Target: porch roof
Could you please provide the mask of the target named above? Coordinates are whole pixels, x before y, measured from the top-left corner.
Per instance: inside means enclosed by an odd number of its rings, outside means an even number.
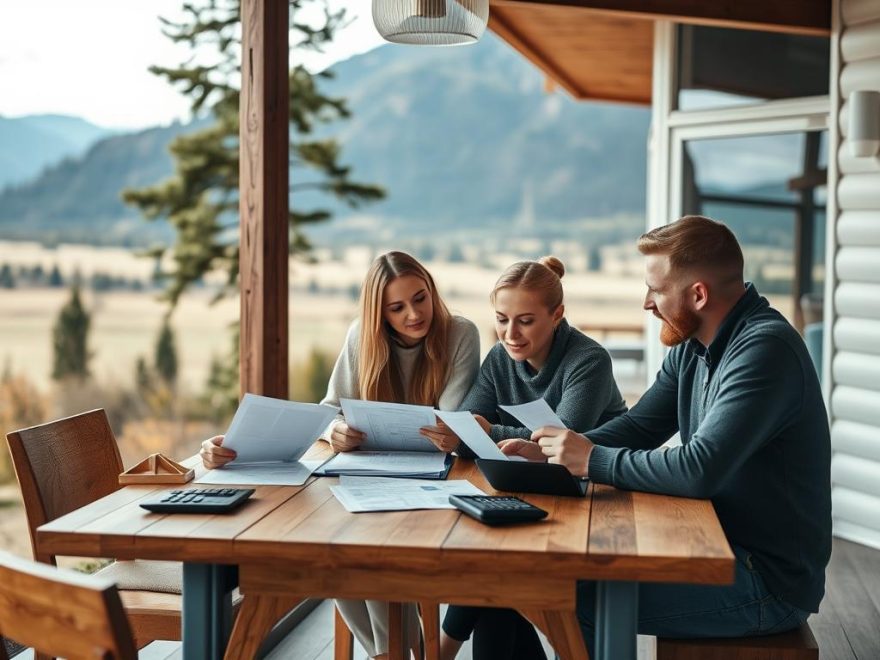
[[[547,75],[548,79],[562,87],[575,99],[588,99],[651,105],[654,22],[658,20],[674,20],[680,23],[814,35],[830,35],[831,0],[666,0],[491,0],[489,27]]]

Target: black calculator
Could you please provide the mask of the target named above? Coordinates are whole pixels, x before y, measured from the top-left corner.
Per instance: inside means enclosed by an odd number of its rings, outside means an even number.
[[[254,489],[230,488],[205,488],[201,489],[189,489],[166,491],[154,497],[140,502],[141,507],[152,512],[163,513],[224,513],[234,509],[242,504],[254,493]]]
[[[510,496],[461,495],[449,495],[449,502],[466,514],[486,524],[493,525],[512,523],[536,521],[542,519],[548,515],[546,511],[516,497]]]

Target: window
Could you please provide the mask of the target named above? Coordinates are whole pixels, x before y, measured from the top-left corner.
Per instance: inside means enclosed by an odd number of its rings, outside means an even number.
[[[814,320],[814,313],[821,313],[821,296],[824,284],[825,207],[827,168],[827,132],[811,131],[689,140],[683,143],[682,180],[682,214],[702,214],[725,222],[736,234],[744,250],[747,279],[755,283],[760,293],[772,297],[775,305],[799,327]]]
[[[678,43],[676,92],[677,96],[676,110],[692,110],[752,104],[762,101],[828,95],[830,50],[828,38],[701,26],[679,25],[677,29]]]

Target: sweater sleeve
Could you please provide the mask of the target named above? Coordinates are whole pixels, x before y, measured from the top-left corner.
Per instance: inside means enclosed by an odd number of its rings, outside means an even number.
[[[498,400],[494,377],[492,373],[493,367],[493,353],[498,348],[493,348],[483,361],[476,380],[459,406],[459,410],[466,410],[476,415],[480,415],[491,423],[498,421]],[[471,458],[475,457],[474,453],[462,442],[456,452],[461,456]],[[495,439],[494,435],[490,433],[491,438]]]
[[[584,360],[577,364],[565,378],[561,396],[555,411],[567,428],[577,430],[589,429],[595,426],[603,412],[607,409],[612,393],[617,391],[612,369],[612,362],[609,353],[599,346],[586,355]]]
[[[454,347],[452,353],[452,365],[447,384],[438,401],[438,409],[443,410],[458,410],[464,398],[471,388],[478,373],[480,365],[479,356],[479,332],[474,324],[464,319],[456,319]]]
[[[340,399],[344,398],[355,399],[359,398],[358,388],[357,353],[359,338],[359,324],[356,320],[349,328],[344,346],[337,359],[331,374],[326,394],[320,403],[333,406],[340,407]],[[329,424],[321,438],[329,439],[333,426],[344,419],[341,413]]]
[[[801,415],[805,378],[793,349],[781,338],[757,335],[736,347],[715,399],[699,427],[686,444],[668,449],[639,449],[594,447],[589,460],[589,475],[592,480],[626,489],[697,498],[712,498],[747,459]]]
[[[624,447],[644,449],[653,449],[659,447],[678,431],[678,364],[681,354],[674,351],[667,355],[653,384],[628,412],[607,422],[597,429],[590,430],[583,432],[594,444],[609,447]]]

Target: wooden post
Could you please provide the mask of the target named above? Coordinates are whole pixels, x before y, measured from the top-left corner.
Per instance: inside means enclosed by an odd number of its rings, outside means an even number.
[[[289,72],[288,2],[276,0],[242,0],[242,77],[240,103],[240,282],[241,293],[240,340],[240,393],[250,392],[280,398],[288,398],[288,276],[289,230],[288,226]]]

